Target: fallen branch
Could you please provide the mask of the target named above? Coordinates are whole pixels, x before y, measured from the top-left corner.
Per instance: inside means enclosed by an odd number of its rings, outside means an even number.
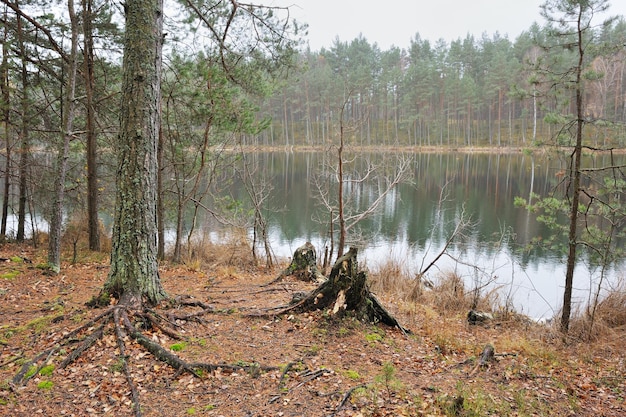
[[[333,413],[328,416],[329,417],[333,417],[343,408],[353,392],[360,388],[365,388],[366,386],[365,384],[361,384],[356,386],[355,386],[348,390],[344,396],[342,400],[338,406],[334,411]]]

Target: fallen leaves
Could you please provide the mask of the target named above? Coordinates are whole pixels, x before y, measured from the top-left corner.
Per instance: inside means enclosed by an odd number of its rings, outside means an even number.
[[[626,388],[624,380],[624,352],[614,351],[589,360],[581,360],[582,354],[577,347],[562,347],[558,353],[547,344],[537,354],[530,349],[519,349],[517,356],[498,357],[490,366],[470,376],[477,354],[487,342],[493,343],[497,354],[499,331],[486,328],[466,330],[462,318],[446,320],[459,330],[454,336],[463,343],[412,327],[416,334],[408,337],[390,328],[368,325],[346,318],[339,320],[319,312],[275,318],[271,321],[245,316],[246,311],[287,304],[293,291],[306,291],[312,287],[304,283],[281,282],[278,290],[250,296],[274,276],[237,273],[238,278],[219,277],[218,284],[207,284],[206,273],[195,273],[183,267],[162,270],[163,285],[171,295],[178,295],[178,289],[185,288],[197,298],[218,306],[215,313],[198,322],[178,320],[186,345],[178,353],[190,362],[273,365],[280,369],[254,372],[254,367],[242,369],[219,368],[198,378],[187,374],[180,374],[145,351],[140,345],[126,337],[126,353],[134,382],[141,393],[143,416],[186,415],[191,410],[198,415],[221,416],[334,416],[338,417],[443,415],[454,398],[464,397],[466,410],[480,416],[479,406],[489,404],[502,414],[568,415],[575,411],[579,415],[619,416],[626,413]],[[67,269],[63,277],[48,277],[23,265],[1,263],[0,267],[20,268],[19,279],[3,282],[0,294],[0,349],[0,380],[10,380],[21,366],[16,357],[30,357],[34,352],[52,345],[98,311],[84,309],[83,304],[93,293],[104,280],[103,265],[95,263]],[[74,363],[45,377],[54,383],[51,390],[39,390],[36,383],[20,387],[0,386],[0,414],[21,416],[32,415],[132,415],[132,402],[124,375],[119,368],[119,352],[114,333],[109,330]],[[42,307],[63,309],[64,320],[48,323],[39,332],[25,326],[42,315]],[[175,343],[160,331],[146,333],[152,341],[168,347]],[[397,384],[379,382],[385,363],[392,367]],[[363,386],[352,392],[341,408],[344,396],[355,386]],[[368,334],[378,334],[377,340],[367,341]],[[406,322],[420,323],[414,316]],[[26,254],[30,259],[37,259],[37,254]],[[467,360],[467,366],[453,367]]]

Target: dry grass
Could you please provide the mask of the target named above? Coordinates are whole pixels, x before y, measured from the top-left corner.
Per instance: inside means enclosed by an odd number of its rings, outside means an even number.
[[[244,232],[224,235],[224,240],[219,242],[213,242],[207,236],[194,241],[188,246],[182,247],[183,258],[182,260],[184,264],[193,269],[212,269],[230,276],[234,276],[236,270],[247,271],[252,271],[258,267],[257,263],[252,256],[251,245]]]
[[[406,272],[406,268],[393,260],[389,260],[374,271],[370,271],[370,287],[376,293],[388,295],[408,303],[417,303],[429,306],[441,314],[456,313],[465,313],[472,308],[484,311],[494,311],[498,310],[496,291],[476,294],[473,289],[468,289],[462,277],[453,272],[442,272],[431,282],[418,275],[411,275]]]
[[[609,341],[616,338],[623,339],[626,328],[626,281],[622,279],[599,301],[594,312],[590,307],[584,311],[579,311],[574,314],[570,322],[570,336],[577,339],[589,341],[596,341],[600,340]]]

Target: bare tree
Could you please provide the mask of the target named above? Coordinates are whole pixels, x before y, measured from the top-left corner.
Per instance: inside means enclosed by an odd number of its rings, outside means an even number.
[[[339,112],[339,143],[336,147],[336,165],[329,161],[335,158],[331,157],[328,160],[329,167],[323,167],[327,177],[319,176],[314,178],[321,204],[329,214],[330,218],[329,227],[329,234],[331,242],[330,254],[326,257],[324,268],[328,267],[327,263],[334,255],[334,249],[335,233],[338,233],[337,248],[337,259],[342,256],[347,242],[351,239],[350,235],[362,221],[376,213],[385,199],[395,188],[399,184],[410,181],[410,168],[413,159],[403,154],[394,154],[395,160],[390,162],[384,158],[378,165],[366,159],[364,169],[355,166],[354,162],[361,159],[357,155],[353,155],[352,159],[348,159],[345,154],[347,147],[347,135],[356,129],[344,120],[344,115],[347,105],[351,102],[349,93],[347,98],[343,103]],[[375,192],[375,198],[365,207],[359,207],[355,199],[357,191],[369,183],[374,184]],[[333,182],[336,187],[336,194],[332,190]],[[351,167],[350,173],[345,171]]]

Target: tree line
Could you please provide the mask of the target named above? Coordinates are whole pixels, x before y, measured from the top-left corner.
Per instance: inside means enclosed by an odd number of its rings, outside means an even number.
[[[271,128],[252,140],[260,144],[320,146],[334,138],[339,110],[343,102],[349,98],[343,117],[355,123],[350,142],[360,146],[384,145],[435,146],[489,146],[528,147],[548,142],[558,129],[559,114],[575,114],[575,91],[571,89],[554,93],[555,84],[560,83],[556,76],[576,62],[575,49],[554,50],[560,40],[548,23],[541,25],[535,23],[513,41],[497,33],[478,38],[468,35],[448,43],[442,39],[433,42],[416,34],[407,49],[392,46],[384,51],[362,35],[350,41],[335,40],[332,45],[319,51],[303,50],[298,57],[303,71],[289,81],[261,107],[273,120]],[[585,117],[603,122],[607,129],[592,139],[596,146],[623,146],[625,142],[623,124],[626,120],[626,21],[621,17],[608,25],[595,28],[584,36],[588,53],[585,59]]]

